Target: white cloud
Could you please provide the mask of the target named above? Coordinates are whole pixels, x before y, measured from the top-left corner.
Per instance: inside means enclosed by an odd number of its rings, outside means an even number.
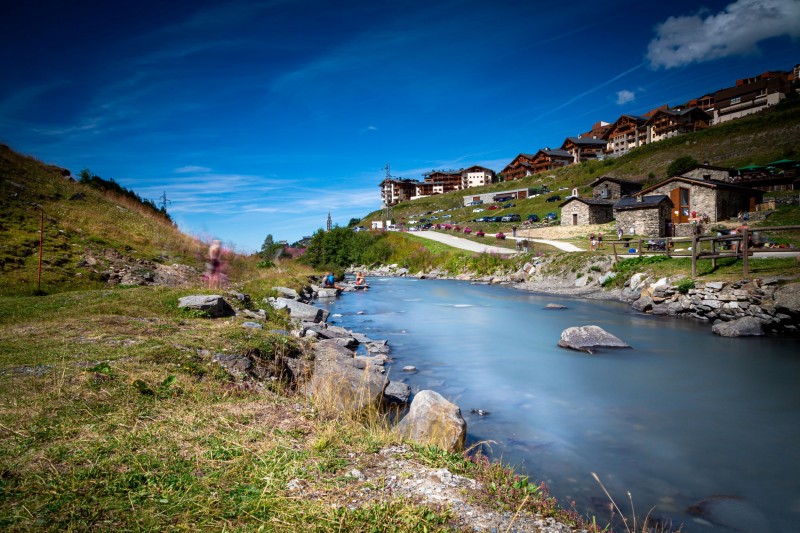
[[[787,35],[795,38],[800,36],[800,0],[737,0],[716,14],[701,12],[692,16],[670,17],[656,27],[656,36],[648,45],[647,58],[652,69],[671,68],[731,56],[757,52],[757,43],[769,38]]]
[[[175,173],[204,173],[212,171],[207,167],[191,165],[180,167],[175,169]]]
[[[627,103],[635,100],[636,96],[633,91],[625,90],[621,90],[616,93],[617,98],[616,101],[617,105],[623,105]]]

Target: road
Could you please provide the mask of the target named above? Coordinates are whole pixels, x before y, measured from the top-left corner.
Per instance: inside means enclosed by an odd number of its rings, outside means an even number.
[[[520,253],[513,249],[497,246],[488,245],[448,234],[431,231],[412,232],[412,234],[458,248],[479,253],[512,254]],[[564,251],[573,252],[583,251],[575,245],[558,241],[542,239],[537,239],[527,238],[531,242],[547,244]],[[522,240],[522,237],[506,237],[510,239]],[[494,237],[487,236],[487,240]]]

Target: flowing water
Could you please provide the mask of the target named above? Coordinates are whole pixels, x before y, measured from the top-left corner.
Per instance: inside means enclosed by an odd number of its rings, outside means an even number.
[[[653,515],[670,519],[674,525],[684,524],[684,531],[796,531],[800,520],[800,363],[796,337],[720,338],[711,333],[709,326],[688,320],[639,314],[619,302],[588,301],[454,281],[401,278],[371,278],[371,290],[348,293],[327,304],[333,316],[328,321],[378,339],[388,339],[395,360],[389,378],[406,382],[415,390],[432,389],[459,405],[468,424],[468,441],[492,440],[491,455],[546,484],[564,506],[574,500],[576,511],[604,518],[610,516],[608,500],[590,473],[596,472],[619,506],[629,514],[629,490],[639,518],[655,505]],[[592,355],[557,347],[561,331],[569,326],[596,324],[630,344],[632,349],[608,350]],[[714,496],[710,518],[700,519],[687,513],[688,506]],[[550,302],[568,306],[563,310],[544,310]],[[416,366],[415,375],[399,372],[404,365]],[[472,408],[490,412],[488,417],[470,413]]]

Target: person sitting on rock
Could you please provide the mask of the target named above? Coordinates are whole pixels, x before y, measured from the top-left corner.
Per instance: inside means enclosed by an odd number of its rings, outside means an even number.
[[[356,275],[355,280],[355,284],[360,286],[365,284],[365,279],[362,272],[358,271]]]

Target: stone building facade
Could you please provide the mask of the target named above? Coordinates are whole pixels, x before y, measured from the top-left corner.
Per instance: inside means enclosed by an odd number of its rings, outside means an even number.
[[[680,175],[684,177],[700,180],[711,180],[731,183],[734,179],[732,177],[736,175],[736,169],[714,166],[703,164],[699,164],[686,171],[682,172]]]
[[[700,180],[683,177],[672,177],[661,183],[640,192],[637,196],[646,195],[668,195],[672,201],[673,205],[671,216],[672,223],[676,225],[689,223],[699,218],[707,218],[709,223],[735,218],[739,211],[750,211],[755,210],[755,205],[762,202],[763,192],[753,189],[733,185],[723,182],[712,180]]]
[[[600,199],[619,199],[625,196],[633,195],[642,189],[641,184],[632,181],[610,177],[600,177],[589,184],[593,189],[592,197]]]
[[[616,203],[613,208],[613,213],[619,228],[622,228],[624,234],[629,236],[632,232],[637,235],[657,238],[668,236],[668,227],[673,204],[669,197],[664,195],[653,195],[634,198],[623,198]]]
[[[572,226],[592,224],[604,224],[614,220],[613,212],[614,200],[604,200],[592,198],[572,198],[559,205],[562,209],[561,214],[561,225],[566,226]]]

